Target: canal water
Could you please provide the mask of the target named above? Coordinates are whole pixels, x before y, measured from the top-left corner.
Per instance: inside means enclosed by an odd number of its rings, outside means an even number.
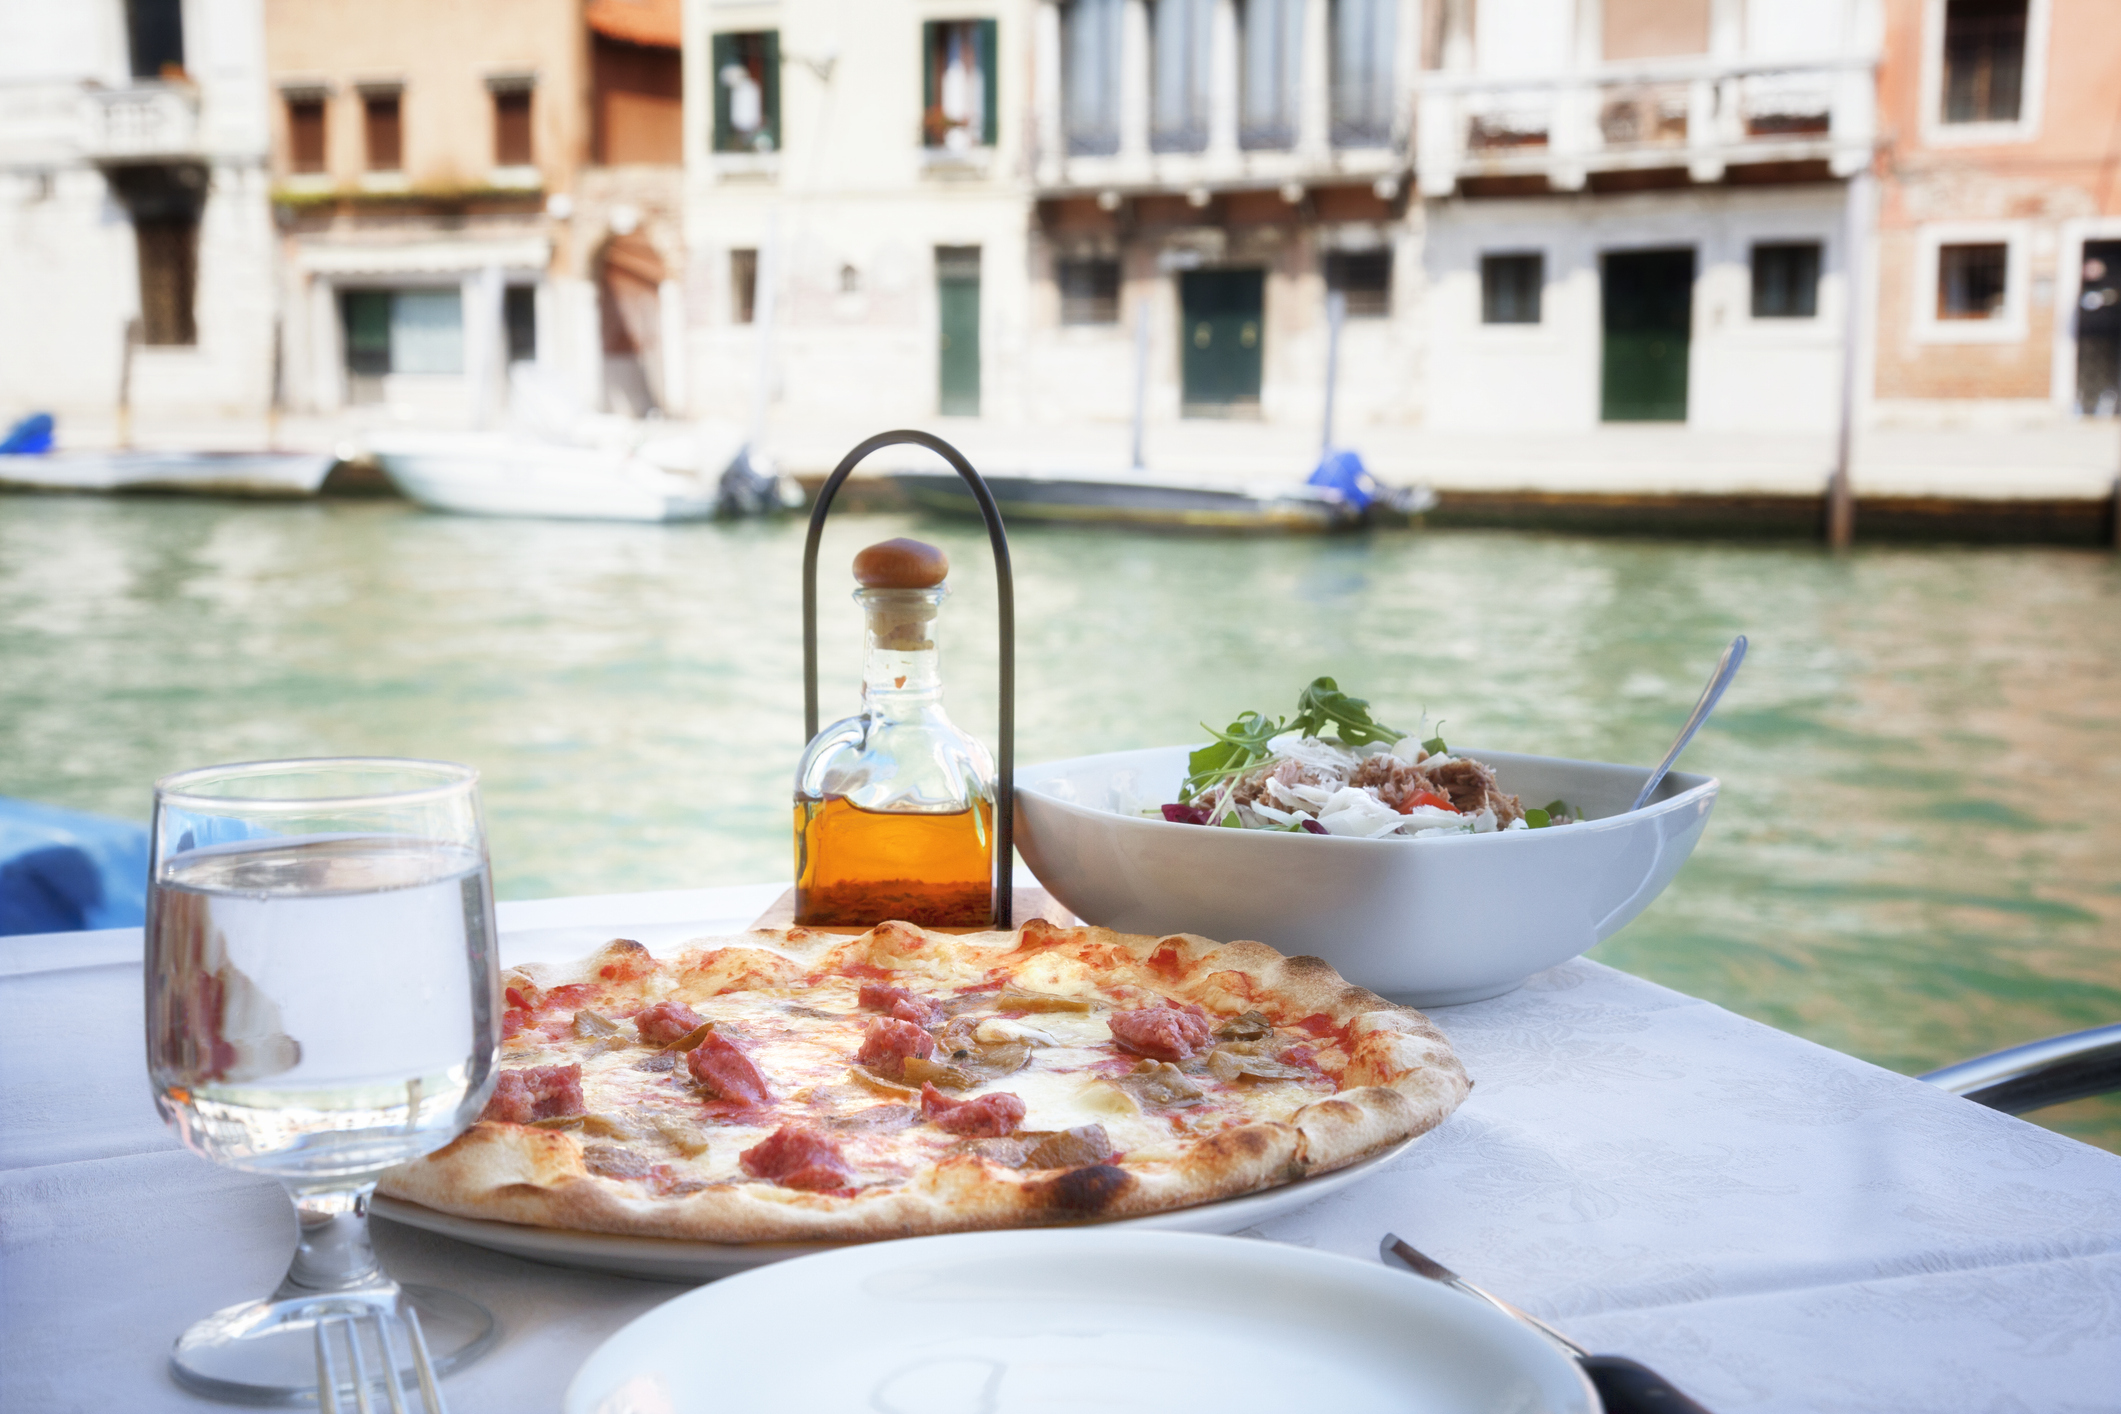
[[[1594,957],[1904,1073],[2121,1016],[2121,575],[2112,556],[2060,551],[1870,548],[1836,560],[1806,546],[1598,541],[1519,534],[1440,533],[1239,541],[1027,528],[1017,534],[1020,761],[1183,741],[1247,708],[1289,712],[1300,684],[1329,673],[1397,725],[1440,716],[1453,744],[1647,764],[1661,754],[1726,640],[1749,633],[1752,656],[1685,764],[1721,775],[1725,789],[1701,848],[1663,898]],[[464,760],[481,768],[499,893],[508,899],[733,883],[788,877],[791,775],[801,743],[799,523],[658,527],[451,519],[390,502],[271,503],[0,496],[0,793],[145,819],[151,779],[176,768],[230,760],[329,753],[406,754]],[[854,706],[860,631],[846,566],[862,543],[908,532],[941,541],[958,565],[940,636],[957,719],[991,738],[995,702],[992,578],[980,532],[901,516],[838,517],[823,554],[826,717]],[[2121,1102],[2095,1099],[2043,1114],[2054,1128],[2121,1150]]]

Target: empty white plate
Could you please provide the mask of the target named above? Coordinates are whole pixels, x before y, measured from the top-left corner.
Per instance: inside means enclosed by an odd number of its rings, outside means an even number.
[[[1577,1366],[1536,1334],[1474,1300],[1379,1264],[1264,1241],[1188,1234],[1091,1230],[959,1234],[854,1247],[756,1269],[683,1295],[635,1320],[598,1348],[567,1389],[565,1414],[1048,1414],[1306,1409],[1403,1414],[1594,1414],[1599,1403]]]

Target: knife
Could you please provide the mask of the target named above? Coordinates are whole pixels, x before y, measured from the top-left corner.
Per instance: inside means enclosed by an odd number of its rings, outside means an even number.
[[[1481,1300],[1539,1332],[1577,1362],[1596,1389],[1607,1414],[1710,1414],[1707,1410],[1644,1365],[1622,1356],[1592,1354],[1532,1315],[1469,1282],[1390,1232],[1380,1242],[1380,1259],[1388,1265],[1397,1266]]]

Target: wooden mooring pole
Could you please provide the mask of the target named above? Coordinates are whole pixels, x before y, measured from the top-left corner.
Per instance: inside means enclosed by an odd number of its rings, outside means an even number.
[[[1862,368],[1863,315],[1867,286],[1863,276],[1866,267],[1868,218],[1872,187],[1870,173],[1866,169],[1852,176],[1847,187],[1843,242],[1844,358],[1835,462],[1826,487],[1824,526],[1826,543],[1832,550],[1844,550],[1852,543],[1855,523],[1852,470]]]

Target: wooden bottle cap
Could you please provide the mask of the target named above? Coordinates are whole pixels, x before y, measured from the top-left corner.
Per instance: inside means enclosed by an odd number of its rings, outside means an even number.
[[[940,548],[908,538],[896,538],[867,547],[858,553],[853,562],[854,577],[862,587],[876,589],[927,589],[941,584],[948,574],[948,557]]]

